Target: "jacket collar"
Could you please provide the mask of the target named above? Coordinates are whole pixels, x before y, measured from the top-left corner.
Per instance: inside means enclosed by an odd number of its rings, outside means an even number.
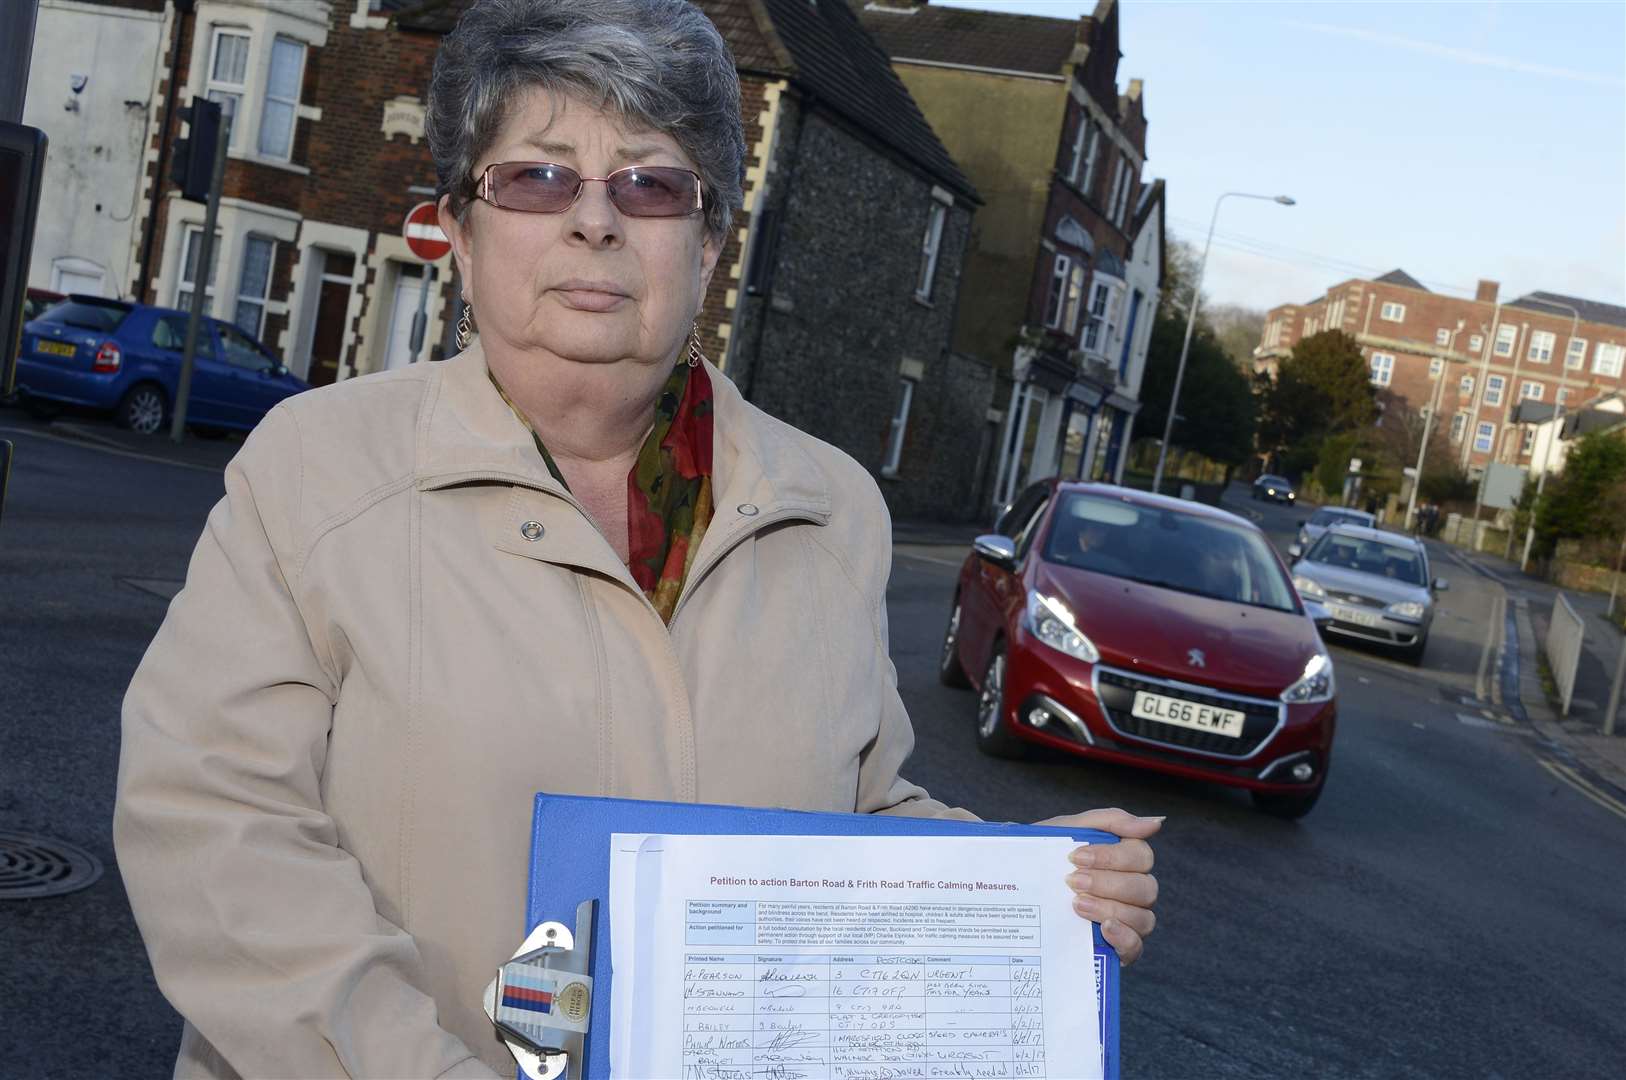
[[[419,490],[433,490],[479,480],[503,481],[565,496],[563,488],[547,473],[528,432],[491,384],[483,351],[477,340],[467,351],[432,366],[419,422],[416,477]],[[717,513],[707,535],[739,519],[802,517],[825,525],[833,508],[827,476],[802,443],[808,438],[745,401],[734,383],[707,362],[714,400],[713,490]]]

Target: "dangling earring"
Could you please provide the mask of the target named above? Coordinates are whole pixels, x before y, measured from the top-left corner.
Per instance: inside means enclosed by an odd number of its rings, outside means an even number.
[[[698,331],[698,324],[694,323],[691,330],[691,334],[688,341],[688,351],[687,364],[692,368],[700,366],[706,359],[701,346]]]
[[[456,345],[460,352],[467,349],[475,333],[473,322],[473,308],[465,301],[463,308],[456,325]]]

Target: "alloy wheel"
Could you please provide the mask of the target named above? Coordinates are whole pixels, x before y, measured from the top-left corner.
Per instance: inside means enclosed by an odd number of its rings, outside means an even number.
[[[156,433],[162,425],[164,406],[163,398],[156,389],[142,388],[134,391],[126,405],[125,416],[129,429],[137,433],[147,435]]]
[[[1004,653],[1000,650],[991,660],[984,680],[978,708],[978,731],[985,740],[991,738],[998,729],[1003,705],[1003,683],[1006,660]]]

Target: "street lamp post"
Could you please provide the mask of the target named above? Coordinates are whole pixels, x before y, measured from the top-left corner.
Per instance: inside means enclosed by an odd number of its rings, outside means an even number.
[[[1164,471],[1168,447],[1172,433],[1190,342],[1193,334],[1195,317],[1201,294],[1201,288],[1221,202],[1227,197],[1237,197],[1268,200],[1286,206],[1296,205],[1294,199],[1284,195],[1273,196],[1238,192],[1228,192],[1220,195],[1216,200],[1202,259],[1192,294],[1187,323],[1174,386],[1168,406],[1166,423],[1151,491],[1159,492]]]
[[[1543,449],[1542,469],[1538,477],[1537,498],[1531,507],[1530,519],[1527,525],[1527,533],[1522,550],[1520,566],[1521,572],[1526,569],[1533,544],[1533,531],[1536,506],[1544,489],[1545,480],[1550,467],[1553,443],[1561,436],[1563,420],[1563,400],[1556,401],[1553,429]],[[1572,306],[1561,302],[1543,299],[1541,303],[1564,308],[1572,313],[1572,327],[1570,336],[1566,343],[1565,364],[1567,368],[1567,356],[1578,329],[1579,311]],[[1560,374],[1560,385],[1556,393],[1561,399],[1564,389],[1564,376]]]
[[[1436,385],[1433,401],[1427,414],[1407,505],[1404,528],[1410,530],[1413,524],[1418,490],[1421,482],[1427,447],[1438,408],[1443,388],[1449,376],[1448,360],[1442,357],[1441,370]],[[1459,319],[1447,343],[1447,355],[1453,353],[1456,337],[1465,326],[1465,320]]]

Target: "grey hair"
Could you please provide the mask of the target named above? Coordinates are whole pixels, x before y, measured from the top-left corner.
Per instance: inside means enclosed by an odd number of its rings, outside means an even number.
[[[437,51],[428,94],[428,140],[436,169],[438,195],[448,195],[460,219],[468,212],[474,165],[494,141],[520,95],[535,87],[614,110],[627,124],[669,134],[696,166],[705,192],[705,225],[712,238],[723,240],[742,197],[745,146],[740,111],[738,78],[732,54],[711,21],[689,0],[475,0]]]

